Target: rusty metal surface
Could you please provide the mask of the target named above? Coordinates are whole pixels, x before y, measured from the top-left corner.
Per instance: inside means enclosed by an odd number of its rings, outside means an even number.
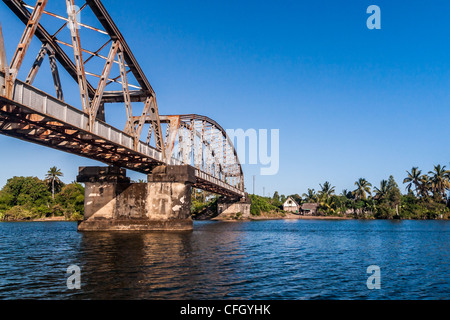
[[[27,51],[35,32],[48,0],[38,0],[36,4],[31,13],[22,36],[10,63],[9,72],[10,70],[11,76],[10,80],[13,84],[16,78],[22,64]],[[13,93],[11,92],[7,92],[6,95],[9,96]]]
[[[86,2],[89,6],[109,35],[112,40],[119,40],[123,48],[125,60],[130,69],[134,75],[139,84],[144,91],[146,95],[150,95],[155,96],[155,93],[148,80],[145,74],[142,70],[136,59],[133,54],[125,39],[105,8],[101,1],[97,0],[87,0]]]
[[[66,5],[67,17],[44,10],[47,0],[38,0],[34,7],[21,0],[2,0],[24,24],[25,29],[9,68],[0,27],[0,133],[100,161],[109,164],[148,174],[154,167],[162,164],[177,165],[189,165],[195,168],[197,182],[194,187],[232,197],[244,197],[244,176],[236,151],[225,131],[219,124],[210,118],[193,114],[184,115],[160,116],[155,93],[124,38],[100,0],[89,0],[80,8],[75,8],[73,0],[59,1],[62,6]],[[69,73],[79,87],[82,111],[63,102],[63,89],[59,78],[58,63]],[[31,85],[45,56],[49,58],[57,99]],[[15,79],[33,35],[43,43],[25,82]],[[105,123],[106,103],[123,103],[126,127],[123,131]],[[98,41],[96,49],[90,50],[83,47],[83,40],[77,28],[84,28],[108,38]],[[90,9],[103,28],[97,28],[76,20],[77,12]],[[42,15],[48,15],[57,25],[62,24],[53,35],[39,22]],[[142,113],[133,117],[133,103],[143,103]],[[118,75],[110,75],[113,64],[118,64],[120,71]],[[89,82],[86,76],[93,76],[99,78],[97,86]],[[65,33],[71,38],[71,44],[57,38]],[[119,84],[122,90],[108,90],[111,83]],[[102,61],[102,74],[96,74],[94,69],[98,70],[98,61]],[[161,124],[167,125],[165,140],[162,133]],[[73,54],[67,54],[60,45],[69,47]],[[143,133],[144,124],[149,124],[149,132]],[[147,142],[141,141],[141,133],[146,135]],[[132,84],[129,77],[133,77],[138,85]],[[102,54],[109,46],[109,54]]]
[[[23,82],[16,80],[13,100],[0,96],[0,133],[13,137],[99,161],[111,165],[125,168],[147,174],[155,167],[165,163],[161,153],[140,140],[137,150],[135,150],[133,137],[97,119],[92,133],[83,128],[83,124],[89,121],[88,115],[77,109]],[[197,181],[194,187],[235,198],[244,197],[243,189],[224,181],[224,176],[212,174],[195,167]],[[170,157],[169,165],[181,165],[184,163],[175,157]],[[5,82],[4,74],[0,72],[0,86]]]
[[[208,117],[195,114],[187,114],[183,115],[164,115],[160,116],[161,122],[169,124],[168,130],[171,124],[175,125],[177,130],[172,129],[167,131],[169,140],[165,139],[169,146],[168,150],[174,158],[183,163],[191,165],[202,171],[218,177],[229,184],[238,188],[244,191],[244,176],[237,152],[231,140],[224,129],[215,121]],[[174,139],[177,143],[170,144]]]
[[[38,25],[34,35],[44,44],[48,44],[52,48],[55,53],[55,56],[58,61],[74,80],[77,81],[77,74],[76,67],[74,63],[59,45],[55,40],[55,39],[42,25]],[[19,0],[2,0],[8,6],[10,10],[14,12],[19,19],[26,25],[31,15],[26,7],[24,2]],[[91,97],[94,95],[95,91],[94,87],[88,82],[87,85],[88,92]]]

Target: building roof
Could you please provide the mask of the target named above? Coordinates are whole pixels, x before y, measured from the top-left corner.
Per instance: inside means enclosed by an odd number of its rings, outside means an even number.
[[[302,210],[316,210],[319,206],[319,204],[317,203],[304,203],[302,206]]]
[[[288,197],[283,204],[283,207],[288,206],[293,206],[300,207],[299,205],[293,198],[289,197]],[[292,202],[290,205],[289,200],[293,201]]]

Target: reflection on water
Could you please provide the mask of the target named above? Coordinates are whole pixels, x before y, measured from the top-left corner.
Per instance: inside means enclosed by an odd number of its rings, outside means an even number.
[[[0,299],[31,298],[56,299],[447,299],[450,291],[449,270],[449,223],[444,221],[288,221],[278,220],[234,223],[212,222],[195,222],[193,232],[122,233],[118,232],[77,233],[75,223],[67,222],[0,223]],[[368,290],[366,268],[372,264],[379,265],[382,271],[382,290]],[[66,286],[66,269],[71,263],[81,267],[81,290],[69,290]]]
[[[178,299],[199,298],[226,297],[229,292],[229,287],[236,285],[239,281],[238,273],[234,273],[239,265],[239,258],[243,256],[239,249],[240,232],[226,232],[222,234],[217,234],[212,230],[191,232],[151,233],[85,233],[81,235],[80,259],[85,285],[81,297],[110,298],[162,299],[173,298]]]

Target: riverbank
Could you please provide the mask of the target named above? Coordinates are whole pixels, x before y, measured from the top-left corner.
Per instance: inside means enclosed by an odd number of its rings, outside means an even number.
[[[278,218],[281,219],[296,219],[315,220],[353,220],[354,218],[347,217],[331,216],[307,216],[285,213],[287,214],[283,217]],[[267,220],[274,219],[270,216],[254,216],[256,217],[251,217],[251,220]]]
[[[63,216],[58,216],[54,217],[47,217],[31,219],[16,219],[4,220],[0,221],[1,222],[43,222],[62,221],[68,221],[66,222],[74,221],[78,221],[76,220],[67,219]]]
[[[269,220],[287,220],[285,219],[294,220],[334,220],[353,220],[355,219],[350,217],[328,216],[307,216],[295,214],[287,213],[279,213],[281,212],[275,213],[267,213],[256,216],[250,215],[250,218],[241,218],[243,217],[238,218],[222,217],[218,216],[210,220],[221,221],[248,221]]]
[[[227,218],[216,217],[210,220],[226,222],[256,221],[273,220],[337,220],[394,220],[403,221],[407,220],[414,221],[449,221],[449,219],[377,219],[373,218],[369,219],[349,217],[329,216],[302,216],[290,214],[286,214],[285,216],[264,215],[258,216],[251,216],[248,218],[235,218],[225,217]]]
[[[65,220],[67,219],[63,216],[57,216],[55,217],[49,217],[39,218],[31,220],[29,221],[38,221],[36,222],[43,221],[71,221],[69,220]]]

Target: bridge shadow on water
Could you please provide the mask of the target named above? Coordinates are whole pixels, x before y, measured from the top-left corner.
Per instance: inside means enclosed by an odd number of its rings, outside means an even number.
[[[80,249],[76,259],[80,264],[82,271],[82,289],[74,293],[74,298],[103,299],[157,299],[224,298],[227,294],[227,287],[236,283],[234,269],[239,267],[238,234],[228,233],[220,236],[219,244],[214,233],[190,232],[147,232],[131,233],[127,232],[95,233],[81,233]]]

